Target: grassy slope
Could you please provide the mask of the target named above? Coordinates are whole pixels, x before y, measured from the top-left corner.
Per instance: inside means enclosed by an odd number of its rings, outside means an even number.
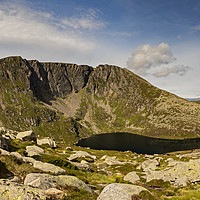
[[[30,89],[28,64],[23,60],[18,57],[0,60],[0,64],[6,60],[6,65],[0,66],[0,100],[0,120],[4,126],[13,129],[22,131],[32,129],[39,135],[44,136],[49,136],[68,143],[74,143],[80,138],[87,137],[94,133],[117,132],[125,132],[136,133],[155,137],[172,138],[197,137],[200,133],[200,125],[199,121],[200,105],[194,102],[190,102],[153,86],[149,83],[126,69],[112,66],[101,66],[97,67],[90,77],[86,87],[77,93],[73,93],[65,99],[58,98],[52,104],[47,106],[34,97]],[[60,103],[61,106],[53,106]]]

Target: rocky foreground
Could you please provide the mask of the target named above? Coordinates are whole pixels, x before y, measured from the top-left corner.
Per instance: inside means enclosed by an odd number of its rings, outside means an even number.
[[[196,150],[188,152],[178,152],[161,155],[141,155],[129,151],[125,152],[95,150],[73,146],[69,148],[62,143],[57,144],[53,139],[36,136],[33,131],[17,132],[0,127],[0,199],[19,199],[23,200],[28,199],[88,199],[111,200],[156,199],[200,199],[200,151]]]

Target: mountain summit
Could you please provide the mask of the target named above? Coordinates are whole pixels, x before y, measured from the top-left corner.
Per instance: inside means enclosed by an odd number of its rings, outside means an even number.
[[[17,130],[33,129],[35,133],[44,136],[56,137],[69,143],[75,142],[81,138],[87,137],[93,134],[113,132],[127,132],[162,138],[179,138],[198,137],[200,134],[200,105],[194,102],[190,102],[175,95],[155,87],[140,77],[125,68],[109,65],[100,65],[95,68],[86,65],[82,65],[59,63],[44,63],[33,60],[27,60],[20,57],[8,57],[0,60],[0,125]]]

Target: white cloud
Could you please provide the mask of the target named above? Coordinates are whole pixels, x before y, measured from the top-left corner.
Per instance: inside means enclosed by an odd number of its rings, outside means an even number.
[[[176,65],[172,67],[167,67],[163,68],[158,71],[154,73],[153,72],[153,76],[158,77],[165,77],[171,74],[176,74],[183,75],[192,68],[184,65]]]
[[[142,75],[146,75],[148,70],[149,70],[154,67],[163,64],[167,64],[175,60],[171,51],[171,50],[170,46],[166,43],[162,43],[157,46],[152,46],[148,44],[138,47],[132,54],[130,58],[129,58],[127,62],[127,66],[131,69],[133,69],[137,74]]]

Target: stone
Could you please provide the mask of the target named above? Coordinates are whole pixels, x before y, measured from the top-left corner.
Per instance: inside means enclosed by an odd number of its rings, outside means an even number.
[[[160,164],[159,163],[156,159],[149,159],[145,161],[141,164],[141,168],[142,166],[143,171],[154,170],[158,168],[156,167]]]
[[[97,200],[132,200],[132,196],[135,195],[140,195],[138,194],[142,191],[149,191],[146,188],[139,186],[127,184],[113,183],[108,185],[102,190],[102,191],[98,197]]]
[[[27,163],[31,163],[33,165],[36,160],[34,158],[28,157],[21,157],[23,158],[23,162]]]
[[[38,139],[37,142],[38,145],[42,145],[46,144],[50,146],[50,148],[56,148],[57,146],[57,145],[53,139],[48,138],[44,138],[42,139]]]
[[[74,151],[75,153],[70,155],[70,158],[69,156],[68,160],[73,161],[74,161],[79,158],[84,158],[88,157],[94,160],[96,159],[96,156],[93,156],[88,153],[84,151]]]
[[[11,180],[0,179],[0,199],[5,200],[12,200],[16,199],[25,200],[44,200],[46,199],[45,190],[43,190],[36,188],[28,187],[18,183],[10,181]]]
[[[29,131],[21,132],[20,132],[17,134],[16,139],[19,139],[25,141],[32,141],[36,142],[37,140],[36,136],[32,130]]]
[[[65,187],[68,185],[69,186],[73,186],[78,188],[79,189],[85,190],[89,192],[89,193],[93,193],[92,189],[85,183],[81,180],[74,176],[64,175],[60,175],[56,177],[56,181],[60,186]]]
[[[94,171],[92,169],[88,164],[84,163],[81,161],[81,163],[74,162],[68,161],[73,165],[74,165],[80,170],[91,171],[89,172]]]
[[[126,181],[133,183],[138,182],[136,181],[140,180],[140,178],[137,174],[137,173],[133,171],[134,172],[129,172],[123,179]]]
[[[41,148],[37,146],[33,145],[34,146],[26,146],[26,150],[27,154],[29,151],[33,151],[39,153],[39,154],[44,153],[44,150]]]
[[[0,148],[0,154],[3,155],[10,155],[10,152],[9,152],[5,150]]]
[[[54,176],[47,174],[36,173],[32,173],[27,175],[24,181],[24,185],[25,185],[38,188],[48,190],[46,189],[52,188],[57,186],[57,184],[55,180]]]
[[[66,150],[73,151],[72,147],[66,147]]]
[[[13,156],[21,163],[23,162],[23,157],[21,156],[22,155],[17,152],[11,152],[10,155]]]
[[[35,161],[33,165],[33,167],[41,170],[42,171],[49,173],[49,172],[54,174],[57,175],[66,174],[66,171],[60,167],[54,165],[49,163],[44,163],[40,161]]]
[[[109,165],[122,165],[125,163],[120,161],[119,161],[116,156],[111,157],[106,155],[105,155],[100,159],[105,161],[103,162]]]
[[[47,199],[54,200],[63,200],[65,197],[65,193],[62,191],[55,188],[51,188],[45,191],[45,192]]]

